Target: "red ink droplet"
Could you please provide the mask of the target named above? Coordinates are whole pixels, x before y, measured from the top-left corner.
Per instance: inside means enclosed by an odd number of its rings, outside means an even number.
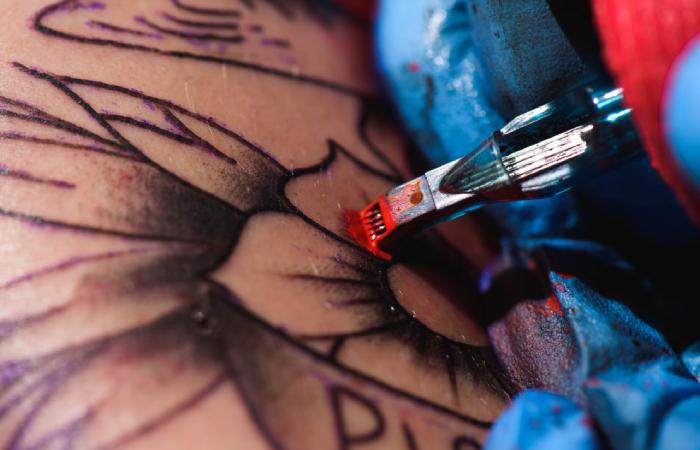
[[[546,311],[545,313],[548,318],[554,315],[558,315],[559,317],[563,317],[564,313],[561,308],[561,305],[556,295],[552,294],[545,302]]]

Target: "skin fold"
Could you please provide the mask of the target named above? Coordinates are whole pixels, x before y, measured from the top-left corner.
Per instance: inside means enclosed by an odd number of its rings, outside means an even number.
[[[476,313],[475,273],[491,254],[476,223],[463,221],[460,228],[415,237],[387,264],[351,243],[341,218],[345,208],[357,209],[412,174],[404,141],[379,101],[369,60],[368,26],[349,12],[312,0],[70,0],[66,1],[28,0],[0,9],[3,26],[0,46],[0,446],[13,449],[203,448],[208,449],[479,449],[491,424],[510,399],[509,383],[501,373]]]

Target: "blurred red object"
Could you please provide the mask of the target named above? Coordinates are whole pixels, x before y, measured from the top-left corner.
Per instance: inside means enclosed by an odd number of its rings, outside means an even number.
[[[633,110],[636,123],[644,141],[653,165],[672,188],[696,223],[700,224],[700,201],[690,184],[683,177],[667,147],[663,119],[663,108],[667,83],[675,62],[692,39],[700,34],[700,0],[593,0],[599,34],[602,38],[606,63],[617,82],[625,91],[626,102]]]
[[[339,5],[353,13],[369,21],[373,19],[376,4],[375,0],[333,0],[333,2]]]

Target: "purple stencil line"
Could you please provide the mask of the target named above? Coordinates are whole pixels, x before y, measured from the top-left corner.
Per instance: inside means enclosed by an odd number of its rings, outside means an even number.
[[[239,27],[239,23],[230,21],[226,22],[216,22],[206,21],[208,22],[185,19],[174,16],[166,12],[160,12],[161,17],[166,20],[184,27],[218,29],[237,30]]]
[[[58,367],[53,366],[53,370],[47,371],[38,381],[27,386],[24,392],[30,394],[39,391],[41,394],[38,399],[34,401],[30,409],[16,428],[11,439],[5,448],[19,448],[24,438],[28,429],[32,426],[36,418],[51,400],[59,388],[60,384],[72,373],[87,361],[93,358],[99,349],[97,346],[74,358],[67,361],[60,360]],[[8,403],[2,406],[2,414],[6,413],[12,405],[22,400],[22,394],[18,394]]]
[[[0,387],[2,387],[22,376],[28,372],[34,367],[33,363],[27,360],[17,360],[13,361],[6,361],[0,364]]]
[[[82,2],[77,0],[75,1],[69,1],[64,3],[60,6],[59,10],[68,11],[73,11],[82,9],[87,10],[105,10],[106,6],[103,2],[97,1],[92,1]]]
[[[57,188],[64,189],[73,189],[77,186],[72,183],[60,180],[43,178],[35,176],[25,171],[9,169],[5,164],[0,163],[0,176],[11,178],[34,183],[46,185]]]
[[[163,109],[164,119],[180,134],[187,138],[192,140],[196,147],[205,152],[215,157],[223,160],[232,165],[238,165],[237,161],[220,150],[215,146],[189,129],[173,112],[168,109]]]
[[[136,22],[164,35],[171,35],[188,41],[198,41],[202,42],[213,41],[225,42],[231,44],[237,44],[242,43],[245,39],[242,35],[238,34],[232,35],[225,35],[207,32],[201,33],[178,29],[164,27],[152,22],[145,17],[141,16],[136,16],[132,19]]]
[[[146,422],[134,430],[114,439],[113,441],[96,448],[96,450],[108,450],[121,447],[151,432],[171,420],[182,415],[190,410],[206,399],[220,388],[229,378],[226,372],[215,377],[202,388],[172,407],[156,418]]]
[[[95,20],[90,20],[85,23],[89,27],[101,30],[115,33],[126,34],[140,37],[144,37],[159,40],[163,38],[160,34],[152,32],[146,32],[142,31],[119,26],[104,22]]]
[[[175,7],[181,10],[192,14],[208,16],[233,17],[241,17],[241,12],[237,10],[231,9],[222,9],[206,8],[193,6],[184,2],[180,0],[171,0]]]
[[[122,158],[140,162],[141,160],[134,156],[124,152],[114,151],[107,150],[101,146],[96,144],[80,144],[57,139],[43,138],[25,135],[15,132],[0,132],[0,140],[4,139],[21,141],[38,144],[56,146],[71,149],[88,151],[109,156]]]
[[[280,38],[262,38],[260,41],[261,44],[265,46],[270,46],[287,49],[291,48],[291,44],[289,40]]]
[[[72,442],[79,433],[81,429],[93,416],[95,412],[93,409],[89,409],[78,417],[64,425],[48,433],[34,444],[23,448],[23,450],[40,450],[48,447],[52,443],[62,439],[67,445],[61,448],[72,449],[73,445],[68,445],[69,442]]]
[[[124,256],[129,256],[139,254],[143,254],[159,250],[165,250],[166,248],[162,247],[144,247],[119,251],[111,251],[89,256],[80,256],[69,259],[53,265],[48,266],[12,279],[4,284],[0,286],[0,291],[12,288],[22,283],[30,281],[39,277],[47,275],[74,267],[81,264],[111,259]]]

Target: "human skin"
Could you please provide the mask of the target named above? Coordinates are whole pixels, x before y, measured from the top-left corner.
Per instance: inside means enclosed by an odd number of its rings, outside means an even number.
[[[477,297],[469,280],[489,253],[473,223],[462,223],[460,233],[427,234],[408,242],[392,262],[381,261],[353,244],[344,231],[343,210],[359,208],[411,174],[402,138],[380,107],[368,58],[367,26],[355,17],[312,0],[149,0],[69,1],[26,0],[1,9],[0,70],[0,436],[4,449],[96,448],[245,449],[458,449],[479,448],[491,423],[509,400],[508,383],[500,372],[475,313]]]

